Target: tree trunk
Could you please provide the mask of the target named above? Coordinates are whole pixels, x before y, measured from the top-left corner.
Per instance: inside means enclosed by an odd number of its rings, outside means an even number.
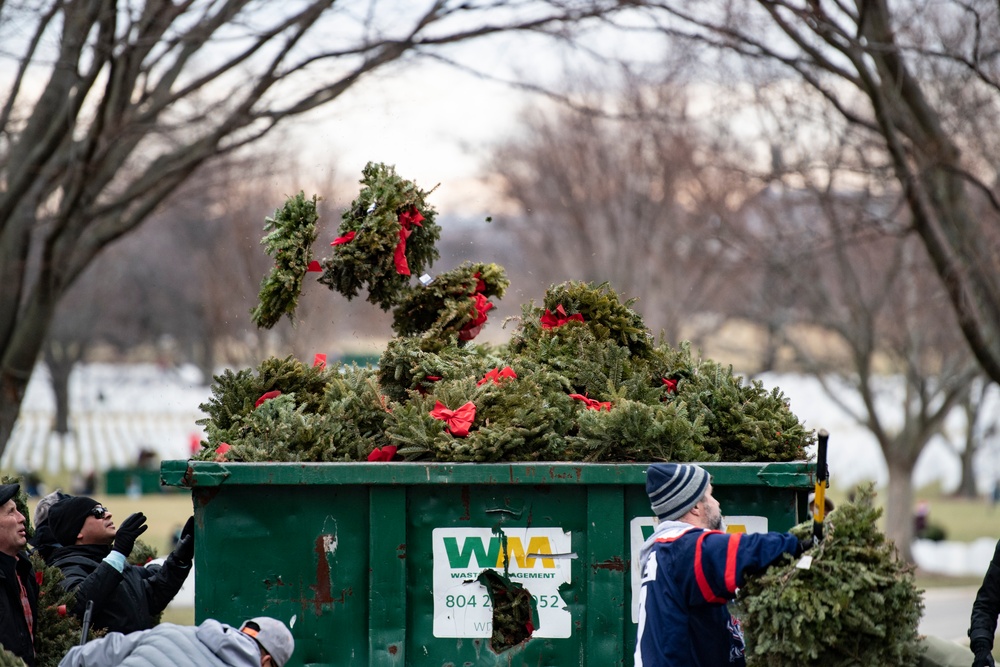
[[[966,437],[966,442],[964,450],[959,455],[961,467],[961,476],[959,485],[955,495],[963,498],[974,499],[978,497],[975,474],[974,473],[974,457],[977,451],[975,444],[975,437],[971,422]]]
[[[913,514],[913,505],[914,495],[912,481],[912,466],[908,466],[904,463],[887,460],[888,472],[889,477],[885,519],[887,537],[895,543],[900,557],[910,563],[914,563],[911,546],[914,537]]]
[[[42,350],[55,305],[50,289],[37,288],[30,296],[18,315],[16,330],[6,342],[0,342],[0,456],[4,452],[10,438],[36,362]]]
[[[200,343],[192,345],[191,351],[191,355],[202,374],[202,382],[203,386],[208,386],[211,384],[216,365],[216,361],[214,351],[214,342],[212,337],[206,337],[206,339]]]
[[[69,397],[69,379],[74,367],[81,357],[81,345],[75,342],[49,341],[44,348],[44,358],[50,374],[50,380],[55,400],[55,414],[53,429],[56,433],[63,435],[69,433],[69,418],[70,414]]]
[[[0,454],[1,456],[13,431],[30,377],[30,374],[24,375],[16,374],[5,370],[0,375]]]

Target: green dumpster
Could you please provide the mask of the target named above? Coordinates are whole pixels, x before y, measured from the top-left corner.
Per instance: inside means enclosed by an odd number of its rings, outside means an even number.
[[[142,495],[162,492],[160,474],[156,469],[138,468],[113,468],[108,470],[105,475],[106,482],[105,490],[108,495],[125,495],[129,494]]]
[[[164,461],[160,472],[165,485],[191,489],[196,521],[196,620],[214,618],[233,624],[254,615],[271,615],[292,625],[297,647],[289,665],[509,665],[631,665],[635,636],[638,549],[654,526],[645,489],[645,464],[246,463]],[[786,530],[806,518],[806,496],[813,487],[813,467],[804,462],[757,464],[706,464],[730,531]],[[476,577],[489,568],[529,591],[533,605],[531,638],[498,651],[491,640],[494,610],[491,593]]]

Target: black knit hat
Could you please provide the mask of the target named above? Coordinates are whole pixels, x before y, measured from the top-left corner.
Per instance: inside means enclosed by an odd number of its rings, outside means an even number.
[[[19,484],[15,483],[16,484],[0,484],[0,505],[6,504],[10,500],[16,497],[19,490]]]
[[[90,511],[100,503],[91,498],[82,496],[71,496],[58,501],[52,505],[48,512],[47,523],[58,542],[64,546],[74,545]]]

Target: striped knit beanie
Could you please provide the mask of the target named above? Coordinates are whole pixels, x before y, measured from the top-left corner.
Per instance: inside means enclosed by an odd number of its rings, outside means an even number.
[[[650,465],[647,471],[646,491],[649,496],[653,512],[662,520],[675,520],[681,518],[701,500],[707,489],[709,482],[709,474],[703,469],[694,465],[662,463]]]

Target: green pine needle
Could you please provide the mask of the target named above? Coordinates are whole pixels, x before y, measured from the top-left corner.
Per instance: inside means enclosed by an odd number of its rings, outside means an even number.
[[[317,205],[319,198],[315,195],[308,201],[302,191],[293,197],[289,197],[282,208],[276,210],[273,217],[266,218],[264,228],[268,233],[261,242],[269,256],[274,257],[275,265],[271,272],[262,282],[257,305],[251,311],[252,319],[258,327],[271,329],[286,313],[291,319],[296,309],[304,278],[312,257],[311,247],[316,239],[318,218]]]

